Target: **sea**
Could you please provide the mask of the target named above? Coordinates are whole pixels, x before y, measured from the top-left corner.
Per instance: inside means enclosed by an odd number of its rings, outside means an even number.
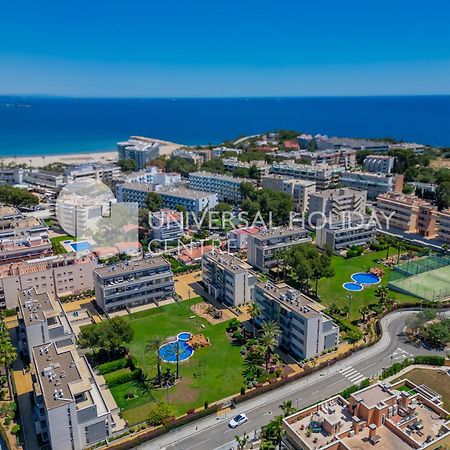
[[[278,129],[292,129],[300,132],[325,134],[333,136],[369,138],[391,137],[398,140],[450,147],[450,96],[322,97],[260,98],[82,98],[38,97],[11,97],[1,96],[0,101],[0,157],[64,154],[114,150],[118,141],[126,140],[130,135],[142,135],[188,145],[216,144],[245,135],[251,135]]]

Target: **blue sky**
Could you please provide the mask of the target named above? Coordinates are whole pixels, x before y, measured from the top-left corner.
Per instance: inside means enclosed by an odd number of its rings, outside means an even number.
[[[203,0],[111,0],[45,1],[26,0],[4,2],[0,16],[0,94],[40,94],[82,96],[245,96],[450,94],[450,34],[448,30],[450,4],[449,0],[436,0],[426,3],[415,0],[313,0],[229,0],[225,1]]]

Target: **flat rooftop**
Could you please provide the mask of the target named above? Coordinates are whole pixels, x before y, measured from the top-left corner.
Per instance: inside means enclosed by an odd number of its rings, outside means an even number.
[[[245,271],[252,269],[252,266],[236,257],[228,253],[222,253],[211,251],[212,252],[205,253],[204,256],[207,257],[228,270],[237,273]]]
[[[198,200],[206,198],[214,194],[213,193],[196,190],[180,186],[164,186],[157,190],[157,193],[169,196],[186,198],[191,199],[198,199]]]
[[[52,301],[47,293],[37,293],[34,287],[24,290],[18,291],[18,298],[19,308],[22,314],[25,326],[33,325],[36,321],[44,321],[51,317],[59,316],[61,311],[59,307]]]
[[[255,285],[264,290],[265,294],[278,303],[288,309],[307,317],[315,317],[319,315],[324,308],[323,306],[303,294],[299,291],[291,287],[284,283],[275,284],[267,281],[268,282],[259,282]]]
[[[375,384],[366,389],[353,394],[354,400],[360,401],[365,404],[368,408],[372,408],[380,404],[385,402],[394,395],[392,391],[383,389],[379,384]]]
[[[103,278],[106,278],[129,274],[145,270],[157,268],[167,266],[170,271],[170,264],[163,258],[157,255],[157,257],[125,262],[116,264],[101,266],[96,268],[94,272]]]
[[[308,237],[308,231],[303,228],[299,227],[285,228],[280,228],[260,231],[257,233],[253,234],[254,237],[260,239],[269,239],[274,237],[293,236],[300,234],[304,234]]]
[[[244,178],[234,177],[230,175],[213,173],[202,171],[197,171],[199,172],[194,172],[189,174],[189,177],[199,177],[211,179],[221,180],[228,181],[236,183],[247,182],[253,182],[253,180],[246,178]]]

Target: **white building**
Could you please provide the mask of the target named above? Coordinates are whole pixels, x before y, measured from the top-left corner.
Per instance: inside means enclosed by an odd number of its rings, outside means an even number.
[[[285,284],[276,285],[270,282],[257,282],[253,291],[254,302],[259,306],[261,313],[257,320],[259,325],[265,322],[275,321],[279,326],[281,330],[279,345],[282,350],[288,353],[298,361],[311,358],[321,354],[325,350],[332,349],[339,344],[339,328],[331,319],[322,312],[322,306],[300,292]]]
[[[364,159],[364,163],[365,169],[369,172],[391,174],[393,170],[395,162],[395,157],[386,155],[369,155]]]
[[[240,202],[242,198],[241,193],[241,184],[244,182],[253,183],[253,180],[245,178],[238,178],[227,175],[217,174],[206,172],[195,172],[189,174],[189,184],[190,188],[202,191],[217,193],[219,201],[223,201],[232,203],[236,203]]]
[[[251,270],[251,266],[239,259],[227,253],[208,252],[203,254],[202,259],[202,280],[205,286],[205,290],[215,299],[228,306],[238,306],[252,301],[252,290],[257,280],[256,276]]]
[[[150,222],[152,229],[152,239],[159,241],[172,241],[181,238],[183,234],[183,214],[177,211],[168,209],[162,209],[161,211],[150,213]]]
[[[272,229],[252,234],[247,237],[247,259],[248,263],[262,271],[266,272],[272,268],[276,267],[279,263],[275,257],[277,250],[286,248],[295,245],[311,242],[308,232],[302,228],[295,227],[293,228],[284,228]]]
[[[160,144],[146,137],[132,136],[125,142],[120,142],[117,144],[119,156],[119,160],[130,159],[136,162],[136,169],[140,170],[144,169],[149,161],[156,158],[160,155]]]
[[[367,191],[367,199],[374,199],[379,195],[388,192],[403,192],[404,176],[400,175],[355,171],[346,171],[341,174],[339,184],[344,187],[363,190]]]
[[[316,244],[319,248],[324,249],[328,246],[334,250],[341,250],[356,245],[365,245],[369,244],[375,240],[377,227],[375,220],[368,216],[356,215],[350,214],[346,217],[345,216],[333,217],[329,217],[325,219],[319,219],[317,223],[316,234]]]

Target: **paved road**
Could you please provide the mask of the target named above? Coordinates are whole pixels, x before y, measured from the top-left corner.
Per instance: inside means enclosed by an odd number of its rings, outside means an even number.
[[[412,311],[403,311],[393,313],[382,319],[383,336],[379,342],[373,346],[355,353],[345,360],[302,379],[295,381],[275,390],[238,405],[231,415],[245,412],[249,418],[249,422],[235,430],[228,429],[229,415],[218,418],[212,416],[175,430],[160,438],[143,445],[138,448],[148,450],[160,449],[173,450],[227,450],[234,449],[236,445],[234,438],[236,434],[242,435],[246,433],[251,437],[264,425],[268,423],[273,416],[281,413],[279,406],[283,401],[291,400],[296,408],[302,408],[336,394],[354,383],[360,383],[363,379],[375,376],[385,368],[408,357],[423,354],[442,354],[436,351],[429,351],[406,343],[399,334],[404,330],[406,318],[410,315]]]

